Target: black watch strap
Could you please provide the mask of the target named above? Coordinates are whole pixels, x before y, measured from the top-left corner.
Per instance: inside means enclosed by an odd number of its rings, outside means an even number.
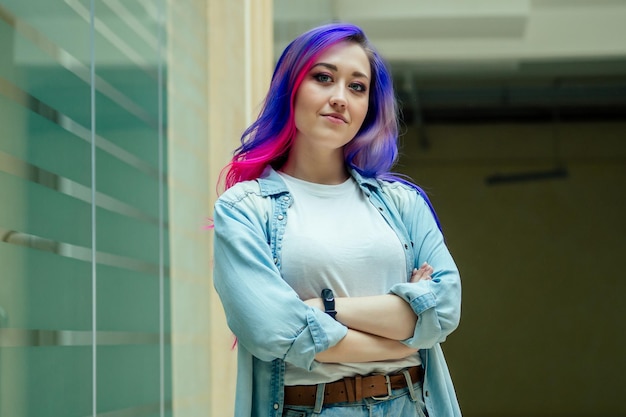
[[[322,289],[321,295],[324,305],[325,313],[329,315],[334,319],[337,313],[335,309],[335,302],[334,295],[331,289]]]

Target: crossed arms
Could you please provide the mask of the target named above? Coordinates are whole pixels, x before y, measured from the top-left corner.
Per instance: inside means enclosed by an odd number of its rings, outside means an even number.
[[[402,359],[415,353],[417,349],[410,348],[399,341],[412,336],[418,318],[408,303],[398,296],[390,294],[376,296],[360,297],[340,297],[335,299],[337,314],[336,319],[349,328],[345,337],[332,347],[315,355],[315,359],[320,362],[340,363],[345,362],[367,362],[398,359]],[[434,269],[425,262],[420,268],[413,271],[410,282],[415,283],[421,280],[429,280]],[[310,306],[324,310],[320,297],[304,301]]]

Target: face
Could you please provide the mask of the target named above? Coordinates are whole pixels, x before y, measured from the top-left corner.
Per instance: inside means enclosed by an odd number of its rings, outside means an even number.
[[[361,127],[368,110],[371,73],[369,60],[362,47],[352,42],[340,42],[321,54],[305,77],[296,93],[294,114],[297,131],[295,141],[295,145],[334,151],[341,150],[343,146],[352,140]]]

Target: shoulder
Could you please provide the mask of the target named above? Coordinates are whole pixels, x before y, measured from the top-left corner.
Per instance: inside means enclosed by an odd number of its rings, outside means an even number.
[[[391,203],[397,210],[406,223],[410,218],[411,221],[418,220],[422,224],[429,224],[441,230],[439,220],[434,208],[428,197],[422,189],[416,185],[399,181],[387,181],[383,180],[379,181],[382,198]]]
[[[256,180],[251,180],[236,184],[224,192],[216,201],[214,207],[213,219],[216,231],[218,231],[223,228],[225,223],[234,220],[240,223],[262,225],[266,225],[272,211],[272,206],[271,199],[266,196],[262,195],[259,184]],[[227,227],[233,227],[232,223]]]
[[[379,185],[380,192],[384,195],[392,199],[396,206],[400,209],[406,206],[415,207],[415,203],[426,204],[426,199],[423,193],[424,193],[419,187],[398,181],[393,181],[380,179],[376,181]]]
[[[262,199],[259,183],[255,180],[250,180],[237,183],[220,195],[216,202],[216,205],[236,206],[250,200]]]
[[[419,200],[424,200],[423,191],[417,186],[394,175],[390,174],[377,177],[369,177],[359,173],[357,170],[351,170],[352,175],[362,188],[367,193],[372,192],[379,195],[384,199],[391,199],[398,208],[406,204],[413,204]]]

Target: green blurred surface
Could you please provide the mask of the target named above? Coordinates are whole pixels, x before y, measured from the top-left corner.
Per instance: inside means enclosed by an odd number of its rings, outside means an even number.
[[[138,2],[95,2],[96,29],[93,45],[90,36],[90,1],[59,2],[46,0],[0,0],[0,238],[0,416],[83,417],[92,414],[94,386],[98,413],[119,412],[128,415],[159,415],[160,401],[165,402],[165,415],[171,415],[171,366],[169,340],[169,317],[168,246],[159,242],[168,238],[166,217],[164,227],[159,224],[159,206],[167,197],[167,190],[158,190],[168,171],[159,162],[159,124],[167,118],[159,113],[158,99],[166,83],[158,83],[158,66],[162,59],[158,33],[161,23]],[[92,85],[89,78],[92,52],[95,58],[94,110],[92,114]],[[91,189],[94,182],[98,205],[94,223],[92,219]],[[161,313],[165,321],[164,352],[160,351],[159,337]],[[98,260],[94,269],[90,258],[94,233]],[[95,179],[92,175],[92,132],[95,136]],[[94,329],[96,333],[96,350],[90,344]],[[166,275],[161,289],[160,267]],[[163,2],[155,2],[153,7],[165,7]],[[162,398],[161,373],[165,378]],[[96,313],[95,330],[92,323],[94,309]]]

